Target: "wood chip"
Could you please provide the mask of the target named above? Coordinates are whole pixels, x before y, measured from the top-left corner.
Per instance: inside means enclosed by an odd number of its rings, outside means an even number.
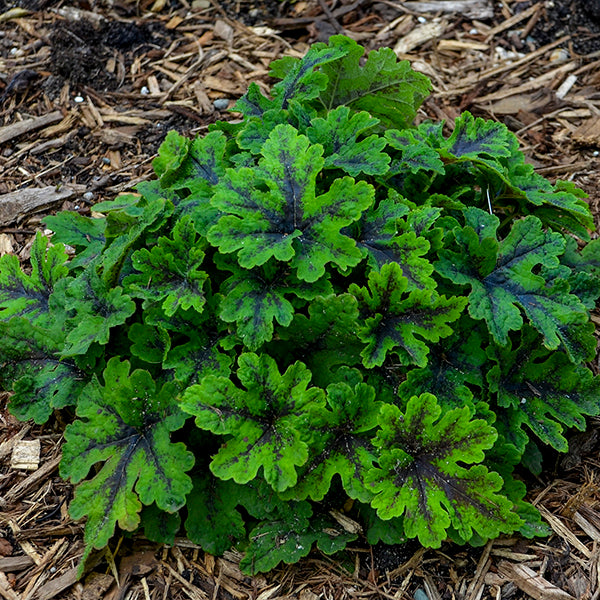
[[[13,502],[20,498],[24,494],[35,484],[57,468],[61,459],[60,455],[47,462],[17,485],[11,488],[5,495],[4,500],[8,502]]]
[[[413,1],[403,2],[402,5],[408,9],[420,13],[429,13],[448,12],[461,14],[472,19],[481,19],[483,20],[492,18],[494,13],[492,3],[488,0],[433,0],[429,1]]]
[[[21,571],[33,565],[34,563],[32,559],[26,555],[21,556],[7,557],[0,558],[0,572],[16,572]]]
[[[555,516],[547,509],[543,505],[538,505],[537,507],[543,517],[548,523],[555,533],[565,540],[569,545],[577,549],[588,559],[591,557],[592,553],[576,536],[576,535],[565,526],[560,519]]]
[[[61,111],[54,111],[42,116],[24,120],[13,124],[0,127],[0,144],[3,144],[16,138],[41,128],[49,126],[62,120],[63,119],[63,115]]]
[[[398,55],[405,54],[416,48],[426,42],[441,36],[444,32],[448,23],[445,20],[440,22],[433,22],[424,24],[414,29],[398,41],[394,47],[394,52]]]
[[[50,600],[63,592],[77,582],[77,567],[73,567],[58,577],[49,581],[38,588],[37,592],[35,596],[35,600]]]
[[[521,564],[514,564],[507,561],[500,561],[497,566],[499,573],[507,579],[511,581],[524,592],[536,600],[576,600],[573,596],[556,586],[537,574],[530,568]]]
[[[51,186],[40,188],[28,188],[17,190],[0,196],[0,226],[8,225],[22,219],[27,215],[55,203],[61,202],[72,197],[77,193],[81,192],[81,188],[76,188],[72,186],[63,186],[61,187]]]
[[[21,440],[14,446],[11,457],[11,468],[16,469],[35,471],[39,466],[40,459],[41,443],[39,439],[35,439],[33,440]]]
[[[115,581],[114,577],[112,575],[104,573],[98,573],[94,572],[87,577],[84,584],[84,588],[81,596],[81,600],[102,600],[105,596],[106,591],[108,590]]]

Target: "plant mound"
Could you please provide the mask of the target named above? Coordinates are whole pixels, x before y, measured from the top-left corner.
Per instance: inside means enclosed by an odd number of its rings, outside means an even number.
[[[148,538],[169,543],[181,533],[216,555],[235,545],[245,551],[242,568],[251,573],[300,559],[314,546],[331,554],[362,535],[370,543],[397,544],[416,537],[423,546],[438,547],[445,539],[478,544],[504,533],[542,535],[547,531],[535,509],[524,500],[526,486],[514,473],[540,473],[544,448],[567,451],[566,428],[584,429],[586,416],[600,414],[600,382],[585,365],[597,350],[590,315],[600,295],[600,240],[589,242],[593,222],[582,192],[568,182],[552,185],[526,164],[514,135],[503,125],[462,113],[447,136],[442,123],[411,124],[431,84],[387,48],[369,53],[347,37],[334,36],[328,44],[315,44],[302,59],[286,57],[273,63],[272,75],[280,80],[267,98],[254,83],[234,108],[244,117],[237,123],[217,122],[206,136],[191,140],[169,132],[154,163],[157,179],[139,185],[136,192],[96,206],[93,219],[67,212],[46,218],[53,242],[39,234],[32,248],[30,269],[23,273],[15,255],[0,259],[0,380],[12,393],[9,407],[18,418],[44,423],[57,409],[70,416],[60,473],[78,486],[69,510],[74,519],[86,517],[86,551],[107,545],[117,526],[130,532],[142,526]]]

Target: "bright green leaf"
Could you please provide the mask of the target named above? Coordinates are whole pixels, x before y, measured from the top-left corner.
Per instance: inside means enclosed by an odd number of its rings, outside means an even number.
[[[512,513],[512,503],[498,493],[502,486],[502,479],[481,464],[484,458],[484,451],[492,446],[496,437],[494,429],[482,420],[471,420],[468,408],[457,408],[444,413],[433,395],[424,394],[409,399],[404,415],[396,405],[385,405],[380,412],[380,429],[373,443],[380,451],[379,468],[371,472],[368,481],[376,495],[371,504],[377,511],[379,517],[385,519],[403,516],[405,533],[409,538],[417,537],[422,545],[439,548],[449,527],[455,528],[463,539],[468,540],[476,534],[488,538],[497,537],[500,533],[513,531],[520,526],[520,519]]]
[[[65,434],[66,442],[60,469],[61,475],[79,484],[70,507],[70,514],[75,520],[87,515],[84,539],[86,546],[100,548],[106,545],[117,523],[124,530],[134,530],[138,525],[141,506],[156,503],[159,509],[172,513],[182,507],[192,486],[190,478],[185,474],[194,464],[193,455],[185,449],[185,444],[170,442],[170,432],[180,429],[186,419],[177,406],[175,385],[165,384],[159,389],[147,371],[137,370],[130,373],[130,364],[113,356],[104,372],[104,387],[96,379],[87,386],[80,398],[77,410],[79,420],[68,426]],[[94,476],[80,483],[88,474],[92,469]],[[92,468],[98,463],[102,466],[96,471]]]

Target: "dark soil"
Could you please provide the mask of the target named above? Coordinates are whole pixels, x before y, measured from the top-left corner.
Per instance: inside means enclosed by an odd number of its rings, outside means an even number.
[[[543,14],[531,32],[531,36],[541,45],[548,44],[565,35],[571,35],[571,42],[576,53],[586,55],[600,50],[600,0],[547,0],[543,9]],[[525,2],[523,9],[534,2]]]

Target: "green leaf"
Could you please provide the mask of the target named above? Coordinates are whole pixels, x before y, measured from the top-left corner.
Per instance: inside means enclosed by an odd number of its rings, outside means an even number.
[[[77,404],[79,395],[89,379],[72,361],[60,359],[60,352],[64,345],[64,334],[60,328],[51,330],[38,327],[26,318],[14,317],[8,323],[0,320],[0,386],[6,390],[13,390],[9,405],[11,413],[23,421],[33,419],[37,424],[46,422],[54,410]]]
[[[376,495],[371,503],[380,518],[387,519],[403,516],[405,533],[410,538],[417,537],[422,545],[438,548],[446,537],[449,526],[455,528],[463,539],[468,540],[477,534],[485,538],[497,537],[500,533],[513,531],[520,526],[520,519],[512,513],[512,503],[498,493],[502,486],[502,479],[482,465],[466,466],[483,461],[484,451],[492,446],[496,437],[494,429],[482,420],[471,420],[468,408],[457,408],[444,413],[432,394],[410,397],[404,415],[396,405],[386,405],[381,409],[379,422],[381,428],[373,443],[380,450],[379,468],[371,472],[368,481]]]
[[[324,168],[339,167],[355,178],[361,173],[372,175],[382,175],[388,170],[390,159],[388,155],[382,151],[386,144],[385,139],[377,135],[363,136],[365,132],[371,130],[379,123],[378,119],[371,118],[367,112],[352,113],[347,106],[341,106],[327,113],[326,118],[316,118],[311,121],[311,126],[307,131],[307,135],[312,143],[317,143],[323,146],[325,159]]]
[[[333,36],[328,39],[330,47],[346,48],[342,58],[323,65],[320,72],[326,76],[327,86],[318,96],[319,106],[329,110],[341,105],[349,106],[353,111],[365,111],[373,117],[378,118],[385,127],[406,128],[411,124],[421,103],[429,94],[431,85],[427,77],[412,70],[409,61],[399,61],[391,48],[384,48],[370,52],[363,65],[364,48],[349,38],[342,36]],[[314,48],[327,48],[324,44],[317,43]]]
[[[185,449],[185,444],[170,442],[170,432],[180,429],[186,419],[177,406],[175,385],[165,384],[159,389],[147,371],[137,370],[130,373],[130,364],[114,356],[108,363],[104,373],[104,387],[95,379],[86,387],[79,400],[77,412],[80,419],[67,427],[65,434],[66,442],[60,469],[61,475],[78,484],[70,509],[71,518],[78,519],[87,515],[84,539],[88,547],[101,548],[107,544],[117,522],[121,529],[132,531],[139,525],[141,505],[156,503],[159,509],[172,513],[185,505],[185,498],[191,489],[191,480],[185,473],[194,463],[193,455]],[[98,462],[101,466],[91,478],[80,483]]]
[[[369,274],[368,289],[352,284],[348,290],[358,299],[360,309],[367,317],[363,325],[359,327],[358,334],[361,340],[367,344],[361,353],[364,366],[368,368],[382,365],[388,353],[392,351],[399,356],[402,364],[415,364],[423,368],[427,363],[428,346],[422,339],[435,343],[453,333],[448,323],[457,320],[466,304],[464,297],[446,298],[431,290],[414,290],[407,294],[408,281],[402,274],[401,267],[394,262],[382,266],[380,272],[373,271]]]
[[[237,101],[232,110],[241,113],[247,118],[254,117],[261,117],[263,113],[272,108],[273,108],[273,101],[264,96],[260,90],[259,86],[255,82],[251,82],[246,93]],[[270,64],[273,68],[274,63]]]
[[[438,401],[445,409],[466,406],[474,407],[474,397],[471,387],[476,386],[482,390],[486,387],[483,368],[487,360],[486,354],[482,347],[483,340],[487,339],[469,317],[463,317],[458,323],[452,336],[444,340],[432,348],[428,356],[427,367],[409,370],[406,379],[399,388],[398,393],[405,396],[418,395],[425,392],[435,395]]]
[[[563,433],[563,427],[585,429],[585,415],[596,415],[600,413],[600,377],[594,377],[591,371],[585,367],[572,364],[566,354],[558,351],[550,352],[540,346],[538,332],[527,326],[523,332],[520,344],[510,344],[505,348],[493,346],[488,349],[490,357],[497,363],[487,375],[491,391],[497,394],[497,402],[499,406],[513,409],[514,420],[509,425],[511,429],[527,427],[544,443],[564,452],[569,448]],[[521,452],[525,451],[522,442],[517,448]]]
[[[103,210],[108,212],[106,233],[107,241],[107,246],[102,254],[103,278],[108,282],[113,283],[117,281],[123,264],[131,250],[146,232],[156,230],[171,213],[174,206],[164,198],[151,196],[147,200],[145,197],[131,196],[130,198],[122,201],[122,206],[115,203],[102,203],[107,206],[95,206],[95,211]]]
[[[102,251],[106,242],[105,234],[106,218],[97,218],[85,217],[77,213],[68,211],[62,211],[54,215],[46,216],[43,221],[46,226],[53,231],[52,240],[53,244],[61,243],[75,248],[78,252],[67,265],[71,271],[77,268],[86,266],[96,258]]]
[[[174,376],[176,380],[188,386],[201,380],[205,375],[218,374],[227,377],[231,371],[230,367],[232,359],[218,348],[222,340],[220,336],[200,331],[194,331],[190,341],[172,347],[163,362],[163,369],[174,369]]]
[[[66,290],[65,299],[65,305],[68,310],[73,311],[74,317],[70,320],[74,326],[67,336],[65,348],[62,353],[63,357],[82,355],[86,353],[93,342],[103,345],[108,343],[111,329],[126,322],[127,318],[135,312],[135,304],[129,296],[123,293],[123,289],[119,286],[110,287],[97,274],[93,264],[76,278],[72,280]]]
[[[361,523],[363,523],[365,528],[365,536],[367,543],[373,546],[380,542],[389,545],[403,544],[407,542],[407,538],[404,532],[403,521],[403,517],[396,517],[388,520],[384,520],[377,516],[377,512],[368,504],[361,504],[358,510]]]
[[[47,238],[38,232],[31,248],[30,262],[31,266],[31,274],[25,274],[21,268],[17,255],[6,254],[0,258],[0,321],[7,321],[16,316],[23,316],[40,326],[50,326],[53,320],[49,306],[49,299],[56,283],[68,274],[67,255],[62,245],[50,246]]]
[[[512,148],[514,136],[504,124],[495,121],[478,118],[474,118],[470,113],[465,111],[455,121],[455,126],[451,135],[443,146],[444,153],[456,158],[468,160],[484,157],[497,160],[501,157],[510,157],[512,153]]]
[[[559,346],[563,337],[561,327],[581,323],[587,320],[586,310],[577,297],[569,293],[568,283],[559,280],[549,287],[543,277],[533,271],[540,266],[551,268],[559,266],[559,257],[565,250],[565,240],[559,233],[543,232],[540,220],[531,216],[516,222],[507,237],[499,242],[488,233],[495,231],[498,224],[497,219],[473,208],[490,222],[484,237],[471,226],[453,230],[460,251],[443,250],[435,267],[440,274],[458,284],[471,286],[469,297],[469,313],[474,319],[485,319],[489,330],[499,344],[507,345],[509,331],[520,329],[523,325],[522,311],[527,316],[531,324],[543,334],[545,347],[554,349]]]
[[[264,477],[276,491],[281,491],[295,484],[297,477],[295,468],[305,463],[308,457],[308,445],[303,439],[310,425],[311,417],[324,403],[324,392],[318,388],[308,388],[311,374],[302,363],[296,362],[281,375],[275,362],[270,356],[247,353],[239,356],[237,376],[244,389],[237,386],[228,378],[208,375],[198,384],[187,389],[183,396],[181,406],[188,413],[196,416],[196,425],[217,434],[230,436],[210,463],[212,472],[221,479],[233,479],[237,483],[243,484],[255,478],[260,468],[264,469]]]
[[[271,76],[282,79],[271,90],[277,107],[287,109],[289,101],[304,102],[316,98],[327,85],[327,77],[316,68],[337,60],[346,55],[348,51],[344,43],[333,43],[328,46],[314,44],[301,59],[285,57],[271,63]]]
[[[282,561],[289,564],[296,562],[301,558],[308,555],[315,541],[320,550],[327,554],[332,554],[343,549],[350,542],[357,538],[357,534],[347,532],[332,519],[321,515],[310,519],[312,511],[309,503],[295,503],[290,510],[285,512],[280,518],[268,520],[258,525],[250,534],[250,544],[247,549],[246,554],[240,563],[240,569],[244,572],[250,574],[270,571]]]
[[[586,229],[591,230],[595,228],[594,222],[589,205],[584,199],[585,195],[570,182],[558,182],[554,185],[535,171],[533,166],[524,162],[523,154],[519,152],[509,163],[508,181],[510,186],[517,188],[533,206],[553,210],[545,212],[546,219],[560,218],[560,215],[566,213],[575,220],[569,220],[570,228],[583,239],[590,239]],[[575,229],[577,223],[581,226],[582,231]],[[533,208],[534,214],[537,214],[537,210]]]
[[[589,310],[593,310],[600,295],[600,239],[596,239],[585,245],[580,252],[575,238],[569,237],[567,240],[567,245],[565,253],[561,258],[561,264],[569,267],[572,272],[568,279],[570,284],[572,294],[576,295]]]
[[[332,478],[338,474],[348,495],[363,502],[369,502],[373,495],[364,485],[365,474],[372,468],[375,457],[368,433],[377,426],[377,417],[382,403],[375,401],[375,388],[360,382],[354,388],[345,383],[333,383],[327,387],[327,401],[329,410],[323,417],[323,425],[319,428],[319,423],[313,422],[313,428],[319,431],[315,438],[315,445],[311,453],[313,457],[302,470],[297,485],[284,493],[284,497],[303,500],[309,497],[313,500],[323,500],[330,487]]]
[[[326,387],[331,381],[333,369],[338,365],[350,366],[358,363],[362,345],[356,334],[356,324],[359,317],[356,299],[347,293],[337,296],[318,297],[308,305],[308,316],[297,311],[290,326],[279,331],[279,336],[285,342],[273,348],[273,353],[283,352],[282,360],[286,361],[288,356],[298,354],[311,371],[316,385]]]
[[[226,280],[221,287],[222,298],[218,315],[224,322],[237,322],[237,333],[246,348],[254,350],[272,339],[274,329],[273,320],[286,328],[292,321],[295,310],[290,300],[285,297],[291,295],[309,300],[320,294],[331,293],[331,285],[327,279],[322,279],[309,285],[285,270],[267,264],[264,269],[249,271],[236,266],[227,266],[235,274]]]
[[[229,481],[221,481],[208,473],[202,477],[193,478],[194,486],[187,500],[188,517],[185,522],[187,536],[193,542],[201,545],[204,551],[217,556],[234,546],[237,541],[245,536],[244,522],[240,513],[236,509],[243,488]]]
[[[238,251],[238,263],[248,269],[263,264],[272,258],[288,262],[292,268],[296,268],[298,278],[313,283],[325,273],[325,265],[331,261],[344,270],[359,263],[361,255],[354,241],[340,232],[341,228],[358,219],[362,211],[372,203],[373,188],[364,182],[355,183],[350,177],[336,179],[326,193],[316,196],[316,178],[323,166],[321,145],[311,145],[307,138],[288,125],[279,125],[272,131],[261,152],[263,157],[255,169],[243,168],[228,171],[223,182],[218,185],[213,201],[214,206],[226,213],[208,233],[208,240],[225,253]]]
[[[132,264],[139,273],[130,275],[124,279],[124,286],[132,296],[143,298],[147,301],[161,301],[166,315],[170,317],[180,308],[184,310],[191,308],[202,313],[206,300],[203,287],[208,277],[207,273],[201,269],[205,255],[204,250],[206,244],[198,240],[192,220],[186,216],[179,219],[173,229],[171,238],[161,236],[157,244],[150,250],[143,248],[134,252],[132,256]]]
[[[131,348],[131,354],[146,362],[159,364],[164,361],[171,346],[171,340],[167,331],[162,327],[139,323],[133,323],[129,329],[128,334],[129,339],[133,342]]]
[[[149,540],[161,544],[173,545],[175,542],[175,535],[179,532],[181,525],[181,518],[179,513],[169,513],[161,510],[154,504],[147,506],[143,506],[140,519],[144,530],[144,536]]]
[[[178,170],[187,155],[190,144],[190,140],[174,131],[169,131],[158,150],[158,155],[153,161],[152,165],[157,176],[166,178],[171,174]]]
[[[282,561],[290,564],[309,554],[315,537],[309,531],[309,520],[312,514],[312,510],[309,502],[302,502],[291,505],[292,510],[287,511],[278,518],[272,518],[262,522],[250,532],[250,544],[244,557],[240,562],[240,569],[249,574],[253,574],[270,571]]]
[[[402,131],[394,130],[387,130],[385,133],[385,138],[388,144],[393,148],[400,151],[400,155],[393,160],[389,172],[391,174],[404,174],[407,170],[412,173],[415,174],[421,171],[429,171],[436,174],[444,175],[445,171],[444,164],[439,155],[438,151],[420,138],[418,134],[412,130],[406,130]]]
[[[407,206],[399,203],[391,197],[380,202],[376,209],[370,209],[365,212],[360,222],[360,232],[356,237],[358,246],[368,258],[369,266],[374,269],[379,269],[385,264],[395,262],[401,267],[402,273],[408,282],[408,289],[433,289],[436,285],[435,280],[429,276],[434,272],[430,260],[423,257],[430,249],[429,241],[412,230],[406,231],[409,226],[403,218],[409,210]]]

